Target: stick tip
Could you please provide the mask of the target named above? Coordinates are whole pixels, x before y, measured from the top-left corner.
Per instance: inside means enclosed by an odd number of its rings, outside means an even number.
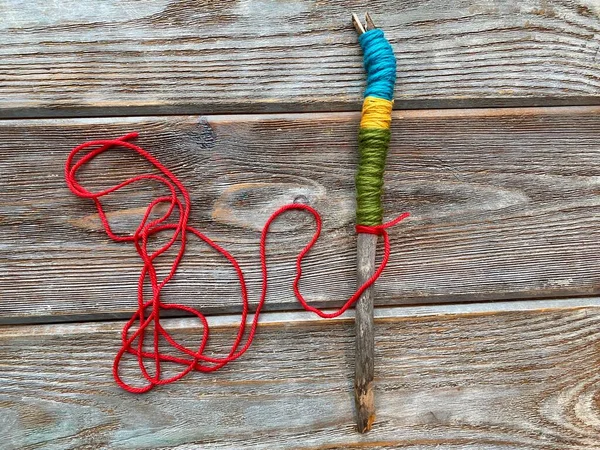
[[[375,417],[374,390],[371,382],[365,388],[355,387],[356,420],[357,424],[357,429],[360,433],[364,433],[370,431],[375,420],[376,416]]]

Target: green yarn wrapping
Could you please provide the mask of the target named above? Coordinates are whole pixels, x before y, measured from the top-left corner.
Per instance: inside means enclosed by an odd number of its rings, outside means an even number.
[[[357,225],[377,226],[382,224],[383,218],[382,196],[383,192],[383,177],[386,159],[391,133],[389,129],[368,128],[359,130],[359,164],[356,176],[356,192],[357,204],[356,221]]]

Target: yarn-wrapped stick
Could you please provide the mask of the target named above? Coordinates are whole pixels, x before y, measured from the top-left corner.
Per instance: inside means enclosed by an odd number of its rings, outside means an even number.
[[[357,206],[356,219],[358,235],[357,240],[357,280],[359,286],[372,277],[375,270],[375,259],[378,235],[374,230],[380,229],[383,219],[382,197],[384,168],[390,140],[390,128],[394,89],[396,78],[396,62],[392,48],[381,30],[375,28],[368,13],[364,28],[356,15],[353,15],[353,22],[359,34],[359,41],[363,51],[364,65],[367,75],[367,86],[365,92],[358,138],[359,164],[356,176],[356,200]],[[356,305],[356,320],[355,395],[356,418],[358,431],[362,433],[370,430],[375,419],[374,372],[374,345],[373,286],[370,286],[359,299]]]

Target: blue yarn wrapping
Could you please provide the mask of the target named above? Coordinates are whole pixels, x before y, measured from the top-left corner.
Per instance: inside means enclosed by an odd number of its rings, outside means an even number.
[[[367,87],[364,94],[364,98],[368,96],[382,98],[391,101],[394,99],[394,88],[396,80],[396,60],[391,46],[380,29],[372,29],[360,35],[359,42],[363,50],[363,55],[364,65],[367,75]]]

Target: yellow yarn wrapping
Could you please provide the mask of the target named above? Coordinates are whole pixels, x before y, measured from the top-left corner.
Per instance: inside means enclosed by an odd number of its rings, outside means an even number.
[[[393,101],[369,96],[364,99],[360,127],[363,129],[389,129],[391,124],[391,114],[393,105]]]

